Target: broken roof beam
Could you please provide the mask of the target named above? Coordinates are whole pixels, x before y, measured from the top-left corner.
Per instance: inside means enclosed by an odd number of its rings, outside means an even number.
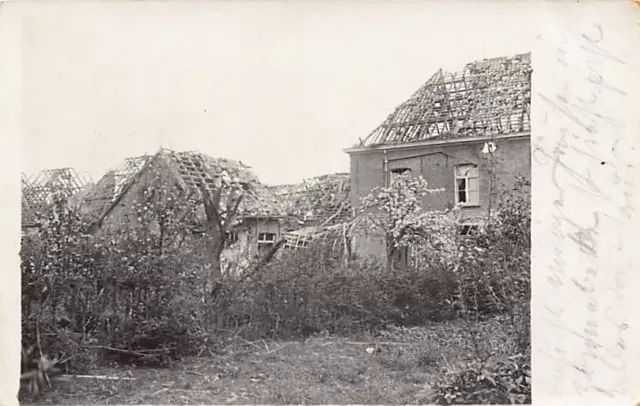
[[[71,168],[61,168],[59,169],[49,169],[41,171],[33,177],[31,177],[23,173],[21,177],[22,195],[22,220],[23,226],[29,226],[34,224],[36,213],[46,211],[53,203],[54,195],[61,195],[67,198],[71,198],[79,192],[89,184],[88,180],[80,176],[76,171]]]
[[[50,169],[41,171],[33,178],[23,174],[22,180],[22,184],[26,192],[34,194],[41,193],[52,193],[58,191],[68,193],[74,193],[87,185],[90,182],[79,176],[76,171],[71,168],[62,168],[60,169]]]

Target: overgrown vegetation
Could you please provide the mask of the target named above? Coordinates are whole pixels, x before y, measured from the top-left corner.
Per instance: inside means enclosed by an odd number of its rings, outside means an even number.
[[[380,224],[392,246],[389,255],[404,250],[409,253],[405,260],[382,265],[353,258],[346,262],[329,244],[318,242],[242,273],[213,274],[218,282],[213,293],[208,234],[185,234],[185,228],[176,226],[177,214],[170,208],[181,205],[169,195],[153,204],[148,202],[141,206],[137,224],[117,233],[87,234],[88,226],[77,212],[60,200],[55,209],[41,219],[39,232],[22,239],[23,347],[31,349],[26,358],[56,357],[58,367],[67,371],[88,372],[109,360],[122,364],[163,365],[187,356],[222,353],[230,339],[256,340],[265,339],[288,340],[323,335],[355,336],[364,334],[377,337],[395,331],[451,320],[464,326],[457,337],[469,351],[448,361],[444,346],[421,357],[423,366],[434,367],[443,356],[446,366],[440,375],[425,383],[424,398],[440,404],[459,403],[530,403],[529,309],[530,287],[530,217],[527,184],[520,183],[499,201],[494,219],[472,236],[459,236],[457,210],[445,213],[422,211],[417,203],[428,190],[425,181],[400,177],[387,190],[375,190],[366,201],[369,222]],[[499,323],[512,345],[499,351],[487,333],[478,331],[477,326],[489,320]],[[206,222],[222,235],[212,204],[217,207],[221,199],[209,196]],[[422,340],[420,346],[434,345]]]
[[[80,404],[359,404],[429,404],[428,398],[434,392],[424,384],[436,378],[440,370],[463,360],[474,350],[465,336],[466,325],[458,320],[445,323],[431,323],[425,326],[408,328],[391,327],[375,335],[363,333],[349,338],[327,334],[314,335],[304,340],[231,340],[220,355],[195,358],[189,357],[177,362],[170,368],[144,368],[100,366],[92,370],[92,375],[125,379],[77,379],[66,382],[55,382],[55,390],[45,392],[37,399],[39,404],[75,405]],[[510,351],[509,335],[503,324],[494,319],[476,324],[482,341],[499,353]],[[25,396],[24,403],[29,405],[35,397]]]

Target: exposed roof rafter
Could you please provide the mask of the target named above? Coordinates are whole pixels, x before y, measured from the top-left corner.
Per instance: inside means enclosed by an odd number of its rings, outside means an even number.
[[[524,132],[530,131],[531,71],[530,53],[513,56],[489,59],[468,63],[461,72],[446,72],[440,69],[419,89],[406,101],[397,107],[392,114],[365,139],[361,141],[361,147],[391,144],[408,143],[430,139],[443,139],[453,137],[483,136]]]
[[[240,162],[223,158],[214,158],[202,153],[193,151],[181,152],[161,148],[156,154],[132,158],[127,158],[117,167],[109,171],[95,186],[88,195],[84,202],[83,211],[95,225],[100,224],[140,175],[157,160],[164,162],[175,178],[183,194],[186,212],[199,206],[201,201],[200,184],[202,183],[211,190],[225,183],[243,185],[249,190],[251,184],[258,184],[258,178],[250,171],[249,167]]]
[[[60,168],[56,169],[50,169],[41,171],[34,176],[29,176],[23,173],[21,177],[22,199],[22,220],[23,226],[31,226],[35,224],[38,213],[42,213],[50,208],[55,202],[56,197],[71,199],[77,194],[85,189],[91,182],[90,178],[79,174],[72,168]]]

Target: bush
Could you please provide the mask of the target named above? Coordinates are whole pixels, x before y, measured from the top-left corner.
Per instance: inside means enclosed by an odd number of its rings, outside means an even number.
[[[173,358],[196,352],[206,339],[202,324],[203,316],[202,295],[203,277],[198,264],[198,256],[188,244],[180,246],[158,244],[157,240],[142,231],[91,236],[84,233],[88,227],[74,210],[63,208],[50,214],[42,222],[39,231],[24,238],[21,246],[22,272],[22,341],[26,347],[36,346],[39,352],[65,359],[89,361],[87,351],[101,350],[98,354],[104,358],[121,362],[141,362],[164,363]],[[88,366],[75,363],[76,369]],[[64,366],[70,369],[71,363],[66,362]]]
[[[318,242],[303,250],[288,253],[252,275],[226,280],[227,289],[223,307],[216,309],[226,315],[227,319],[224,324],[233,329],[241,329],[246,338],[273,337],[303,337],[316,332],[349,333],[364,331],[378,331],[390,324],[408,326],[421,324],[429,320],[444,320],[452,317],[453,313],[446,304],[446,300],[454,293],[455,285],[453,275],[442,270],[420,271],[405,269],[389,272],[383,267],[375,264],[351,262],[347,268],[341,266],[341,255],[333,252],[327,244]]]
[[[467,317],[475,317],[498,314],[506,316],[517,338],[522,353],[529,351],[530,333],[531,268],[530,264],[531,236],[530,198],[528,193],[513,193],[503,200],[498,208],[498,214],[485,229],[468,239],[461,250],[461,263],[459,278],[458,306]],[[518,189],[527,185],[516,184]]]
[[[459,368],[445,371],[434,386],[431,399],[436,404],[444,405],[453,404],[531,404],[531,380],[530,357],[522,354],[518,354],[505,359],[499,359],[484,363],[478,360],[474,360]]]
[[[331,244],[316,241],[306,249],[288,253],[257,270],[225,275],[214,299],[205,296],[207,277],[202,239],[186,238],[166,210],[161,211],[167,226],[154,235],[146,225],[116,234],[85,235],[87,226],[73,210],[61,208],[49,214],[36,234],[24,238],[21,252],[22,266],[23,345],[59,359],[81,361],[74,369],[105,359],[129,363],[165,363],[174,358],[196,353],[211,343],[210,334],[231,331],[248,339],[271,338],[300,338],[322,332],[334,334],[375,333],[391,326],[409,327],[459,317],[466,321],[497,314],[508,326],[518,346],[504,352],[529,354],[530,242],[529,199],[516,196],[504,202],[497,216],[488,227],[473,237],[461,239],[452,230],[452,221],[445,216],[413,214],[402,227],[397,247],[421,248],[418,266],[393,266],[353,261],[345,265],[343,254],[332,249]],[[495,346],[486,338],[492,334],[470,332],[467,338],[476,356],[464,368],[448,371],[438,383],[439,402],[520,401],[530,389],[530,379],[521,376],[528,367],[528,357],[504,361],[485,362],[492,355],[482,348]],[[421,362],[434,363],[431,349]],[[216,324],[207,324],[211,313]],[[153,218],[153,209],[144,215]]]
[[[459,289],[454,304],[464,319],[475,320],[485,316],[499,314],[502,321],[507,327],[516,348],[508,352],[514,355],[507,359],[492,359],[494,353],[483,351],[482,346],[487,342],[472,330],[469,338],[475,348],[474,358],[462,367],[449,370],[440,375],[433,401],[439,404],[485,404],[489,403],[512,404],[522,404],[531,403],[530,353],[530,246],[530,201],[528,193],[514,193],[502,201],[497,215],[486,228],[470,238],[461,247],[461,264],[458,276]],[[517,184],[516,188],[523,188],[529,185]]]
[[[20,378],[21,384],[21,389],[23,388],[36,395],[40,392],[43,387],[50,384],[50,374],[59,372],[56,366],[59,360],[53,359],[49,359],[46,354],[41,355],[38,357],[35,353],[35,347],[33,347],[26,349],[22,346],[21,357],[21,374]]]

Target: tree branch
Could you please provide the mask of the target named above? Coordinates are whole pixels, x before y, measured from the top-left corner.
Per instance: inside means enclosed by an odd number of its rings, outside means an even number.
[[[207,189],[205,183],[201,179],[200,183],[200,187],[202,194],[203,202],[205,210],[205,214],[207,218],[207,229],[213,224],[217,226],[219,231],[223,229],[221,217],[218,209],[218,205],[220,200],[221,191],[220,189],[216,189],[213,194]]]
[[[283,238],[273,245],[269,251],[265,253],[263,257],[257,263],[254,268],[254,272],[258,270],[263,266],[267,264],[273,257],[278,250],[286,243],[286,239]]]
[[[232,205],[231,207],[227,209],[227,214],[225,222],[224,220],[223,228],[224,232],[228,231],[228,230],[235,219],[238,213],[238,210],[244,196],[241,194],[238,198],[234,200]]]

